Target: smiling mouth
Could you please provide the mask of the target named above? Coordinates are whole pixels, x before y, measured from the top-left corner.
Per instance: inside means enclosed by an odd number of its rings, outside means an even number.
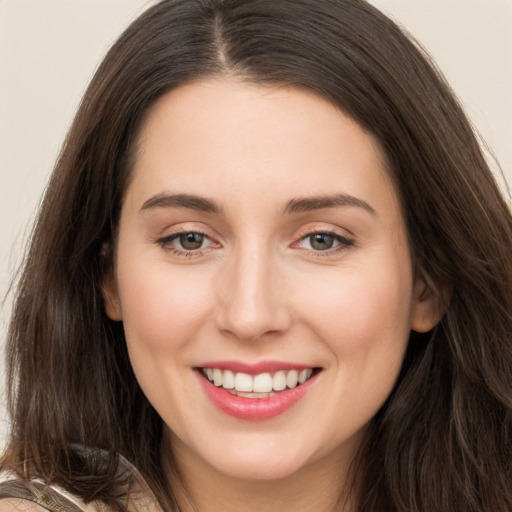
[[[255,375],[242,372],[234,372],[228,369],[212,368],[199,368],[200,372],[207,380],[218,388],[222,388],[232,394],[240,397],[256,399],[260,398],[270,398],[288,389],[292,389],[302,385],[321,369],[316,368],[281,370],[273,372],[266,372]]]

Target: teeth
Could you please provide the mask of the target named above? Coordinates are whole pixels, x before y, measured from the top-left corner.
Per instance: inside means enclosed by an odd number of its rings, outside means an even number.
[[[289,388],[293,388],[297,386],[298,382],[298,371],[296,370],[292,370],[288,372],[287,379],[287,385]]]
[[[279,371],[275,373],[275,374],[272,381],[272,385],[273,389],[277,391],[281,391],[285,389],[287,385],[287,379],[286,375],[284,371]]]
[[[223,388],[227,389],[231,389],[235,388],[235,376],[233,372],[229,370],[225,370],[223,374],[223,379],[222,384]]]
[[[303,383],[310,377],[311,373],[309,373],[309,370],[301,370],[298,376],[298,381],[301,385]]]
[[[275,393],[259,393],[251,392],[253,393],[238,392],[234,392],[232,393],[237,395],[237,396],[254,399],[255,398],[267,398],[271,396],[275,395]]]
[[[253,392],[263,393],[272,391],[273,387],[273,379],[269,373],[264,373],[255,376],[253,380]]]
[[[274,373],[264,373],[253,376],[242,372],[234,373],[230,370],[223,370],[216,368],[203,368],[202,371],[209,381],[218,387],[222,387],[225,389],[232,390],[240,396],[248,396],[252,398],[266,397],[274,391],[282,391],[288,388],[293,388],[309,379],[313,373],[313,369],[295,370],[291,370],[287,371],[281,370]]]
[[[235,390],[243,392],[253,392],[253,380],[251,376],[247,374],[243,373],[237,373],[235,377]]]
[[[223,372],[219,369],[214,369],[213,372],[213,381],[215,385],[215,386],[219,387],[222,386],[223,382]]]

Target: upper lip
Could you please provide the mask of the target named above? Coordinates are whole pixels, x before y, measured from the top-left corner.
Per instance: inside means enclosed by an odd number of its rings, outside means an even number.
[[[239,372],[255,375],[268,372],[275,372],[281,370],[298,370],[315,368],[315,366],[291,362],[275,361],[271,360],[267,361],[262,361],[255,363],[249,363],[240,361],[226,360],[221,361],[210,361],[199,364],[195,367],[200,368],[208,368],[226,370],[232,370],[234,373]]]

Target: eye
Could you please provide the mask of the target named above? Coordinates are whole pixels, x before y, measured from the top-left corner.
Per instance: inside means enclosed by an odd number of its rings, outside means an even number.
[[[186,250],[196,250],[201,248],[204,242],[207,237],[200,233],[192,232],[187,233],[182,233],[176,237],[176,241],[178,241],[182,248]]]
[[[320,252],[331,252],[344,249],[354,244],[353,241],[345,237],[333,232],[315,232],[302,237],[297,245],[300,247],[311,251]]]
[[[321,251],[331,249],[334,245],[336,240],[333,235],[326,233],[314,233],[316,234],[309,235],[306,239],[313,250]]]
[[[199,253],[204,249],[206,249],[215,243],[204,233],[192,231],[182,231],[162,238],[157,241],[164,249],[179,255],[188,255],[194,253]]]

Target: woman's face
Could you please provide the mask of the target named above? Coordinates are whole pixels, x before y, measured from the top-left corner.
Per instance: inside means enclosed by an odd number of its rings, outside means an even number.
[[[432,300],[422,281],[414,278],[405,225],[396,191],[386,171],[378,145],[366,131],[332,105],[310,93],[290,88],[269,88],[220,79],[183,86],[161,98],[146,117],[132,175],[121,212],[114,276],[104,287],[107,312],[112,319],[123,321],[132,366],[143,390],[168,427],[171,444],[178,461],[191,467],[205,467],[232,477],[266,479],[285,477],[324,461],[349,462],[368,423],[390,394],[400,369],[411,329],[426,330],[433,326]]]

